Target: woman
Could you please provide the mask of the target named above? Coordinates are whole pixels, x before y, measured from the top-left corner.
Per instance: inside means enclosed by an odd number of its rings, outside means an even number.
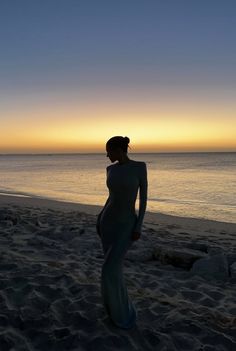
[[[117,160],[118,162],[107,167],[107,178],[106,183],[109,190],[109,196],[102,210],[98,216],[96,226],[98,234],[101,239],[104,255],[104,262],[102,267],[101,286],[101,292],[104,306],[113,323],[118,327],[126,329],[133,327],[136,321],[137,313],[135,308],[128,296],[127,288],[123,276],[123,259],[132,242],[140,238],[142,224],[146,208],[148,183],[147,180],[147,170],[146,163],[141,161],[135,161],[128,158],[127,153],[128,145],[130,141],[128,137],[114,136],[107,141],[106,146],[107,155],[113,164]],[[140,195],[139,208],[139,216],[135,211],[135,206],[138,190]]]

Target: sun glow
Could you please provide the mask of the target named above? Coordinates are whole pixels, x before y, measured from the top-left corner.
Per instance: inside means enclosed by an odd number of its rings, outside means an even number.
[[[5,111],[5,120],[1,125],[0,152],[101,152],[105,151],[105,143],[113,135],[128,135],[131,141],[130,145],[132,152],[164,152],[208,150],[231,150],[236,149],[236,123],[235,116],[236,109],[230,108],[203,106],[179,105],[171,106],[167,105],[138,103],[135,107],[128,104],[105,104],[93,102],[93,104],[74,104],[59,106],[32,106],[27,109]],[[227,123],[223,117],[227,115]]]

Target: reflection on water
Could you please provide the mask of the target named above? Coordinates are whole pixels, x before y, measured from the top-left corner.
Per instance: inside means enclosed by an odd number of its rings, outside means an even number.
[[[146,162],[148,173],[148,197],[147,210],[154,212],[159,212],[181,216],[204,218],[236,223],[236,153],[200,153],[166,154],[129,154],[130,159]],[[105,154],[23,155],[0,155],[1,176],[0,181],[0,190],[3,195],[7,193],[15,194],[20,197],[25,197],[32,195],[61,200],[99,205],[103,206],[108,198],[108,189],[106,185],[106,166],[112,164]],[[136,206],[137,211],[139,203],[137,199]]]

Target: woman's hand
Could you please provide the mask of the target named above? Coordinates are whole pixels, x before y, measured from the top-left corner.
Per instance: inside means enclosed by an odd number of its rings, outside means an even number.
[[[100,212],[97,217],[96,225],[96,229],[97,233],[101,239],[100,226],[100,222],[101,212]]]
[[[136,231],[135,230],[132,234],[132,240],[134,241],[139,239],[141,235],[141,233]]]

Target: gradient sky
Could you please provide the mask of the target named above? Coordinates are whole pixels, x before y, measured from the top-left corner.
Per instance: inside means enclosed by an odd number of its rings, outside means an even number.
[[[115,135],[129,136],[131,152],[236,151],[236,0],[53,0],[2,0],[0,7],[0,153],[51,152],[104,152],[106,140]]]

